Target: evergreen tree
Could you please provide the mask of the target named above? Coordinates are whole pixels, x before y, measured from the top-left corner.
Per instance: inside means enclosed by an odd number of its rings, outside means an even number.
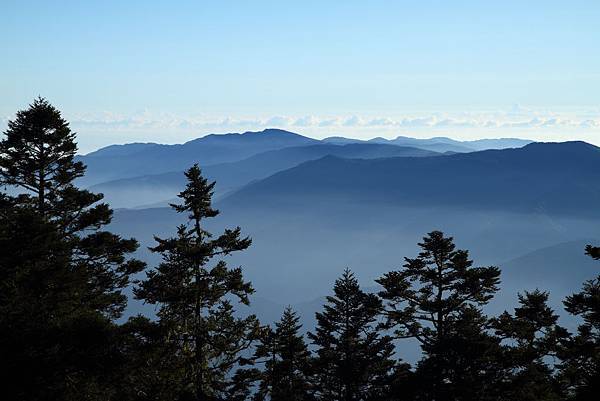
[[[309,337],[316,348],[316,356],[314,364],[313,386],[318,399],[336,401],[383,400],[388,398],[395,366],[393,361],[394,347],[390,337],[379,333],[376,323],[382,307],[381,300],[374,294],[367,294],[360,289],[358,282],[351,271],[347,270],[334,284],[334,296],[328,296],[324,311],[316,314],[317,326],[314,333],[309,333]]]
[[[254,399],[258,400],[269,399],[273,401],[303,401],[311,399],[310,395],[308,377],[310,358],[310,354],[302,336],[299,332],[301,328],[297,314],[290,307],[286,308],[280,321],[276,323],[276,330],[269,330],[261,340],[261,344],[257,348],[256,357],[264,362],[264,370],[261,375],[260,385]]]
[[[16,120],[9,121],[5,136],[0,143],[0,184],[21,190],[21,195],[12,198],[4,205],[37,214],[41,222],[48,225],[64,243],[69,274],[67,282],[57,287],[70,286],[71,294],[64,297],[62,307],[69,309],[98,311],[111,318],[118,318],[126,306],[126,296],[120,291],[129,284],[129,276],[144,269],[144,264],[134,259],[126,260],[125,255],[136,250],[138,245],[134,239],[124,239],[101,228],[112,220],[112,211],[106,203],[97,203],[104,197],[76,187],[73,182],[84,175],[85,167],[81,162],[75,161],[76,147],[74,134],[58,110],[42,98],[37,98],[27,110],[17,112]]]
[[[416,372],[425,380],[422,384],[426,390],[420,396],[425,399],[441,400],[472,399],[483,395],[490,396],[488,389],[499,373],[494,356],[498,351],[499,341],[486,331],[488,320],[481,312],[481,307],[489,301],[498,288],[500,270],[495,267],[473,267],[466,250],[456,250],[452,237],[445,237],[442,232],[433,231],[418,244],[422,250],[416,259],[405,258],[404,269],[386,274],[377,281],[384,288],[380,295],[385,301],[386,328],[393,329],[397,338],[414,338],[418,340],[425,355]]]
[[[587,245],[586,248],[586,254],[596,260],[600,260],[600,247],[596,247],[591,245]]]
[[[118,328],[118,334],[119,354],[122,360],[119,371],[115,374],[114,383],[117,390],[114,399],[120,401],[175,401],[179,400],[178,388],[181,375],[181,365],[176,356],[177,350],[174,343],[163,341],[168,335],[166,327],[143,316],[134,316]]]
[[[585,282],[581,291],[570,296],[564,301],[565,308],[570,314],[581,317],[584,321],[579,325],[576,335],[564,341],[559,355],[562,361],[560,367],[560,375],[565,385],[568,397],[575,400],[595,400],[600,392],[600,275],[594,279]],[[599,248],[588,246],[586,250],[587,254],[596,259],[600,259]]]
[[[202,175],[199,167],[195,165],[185,173],[188,182],[185,189],[179,195],[183,203],[172,206],[178,213],[188,213],[188,223],[178,227],[177,236],[166,239],[156,238],[158,245],[151,250],[162,254],[163,262],[154,270],[147,273],[147,278],[135,291],[136,297],[149,303],[159,305],[158,319],[167,332],[166,343],[174,347],[182,376],[172,383],[182,398],[198,400],[241,400],[248,396],[255,371],[239,367],[252,363],[249,350],[259,336],[260,328],[255,315],[244,318],[235,317],[232,301],[235,297],[243,304],[249,304],[249,295],[254,292],[250,283],[244,281],[241,268],[229,269],[224,259],[219,259],[213,266],[209,265],[213,260],[247,248],[251,243],[250,238],[240,238],[240,228],[228,229],[216,238],[203,228],[204,219],[217,216],[219,212],[210,206],[215,183],[209,183]]]
[[[501,395],[501,385],[506,373],[505,363],[501,360],[500,345],[500,340],[487,331],[488,319],[474,305],[468,305],[446,321],[444,334],[431,343],[423,344],[422,347],[425,357],[417,363],[415,375],[417,385],[416,400],[453,400],[470,401],[499,400]]]
[[[550,357],[556,356],[559,341],[566,337],[566,330],[557,325],[558,315],[547,305],[548,293],[537,290],[518,295],[519,305],[512,314],[505,312],[491,322],[497,334],[505,343],[503,356],[512,368],[503,392],[504,398],[508,400],[536,401],[541,400],[560,400],[559,389],[553,374],[554,369],[545,362]]]
[[[109,371],[117,361],[113,321],[120,316],[127,302],[121,290],[128,285],[130,275],[143,269],[144,263],[125,257],[137,248],[136,241],[123,238],[101,229],[111,221],[112,212],[106,204],[96,203],[103,197],[75,187],[74,180],[84,174],[84,165],[75,161],[76,145],[68,124],[56,109],[40,97],[26,110],[18,112],[15,120],[10,121],[0,144],[0,183],[20,195],[2,194],[0,201],[0,246],[3,251],[0,257],[0,332],[1,374],[6,384],[3,389],[6,395],[15,399],[110,399],[112,391]]]

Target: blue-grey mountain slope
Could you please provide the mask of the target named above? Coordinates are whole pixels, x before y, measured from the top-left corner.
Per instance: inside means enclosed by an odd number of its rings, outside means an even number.
[[[293,146],[310,145],[319,141],[290,132],[276,129],[268,129],[260,132],[248,132],[241,134],[209,135],[182,144],[170,145],[142,144],[116,145],[102,149],[89,155],[79,157],[87,166],[86,175],[81,180],[79,185],[88,186],[111,180],[176,171],[182,171],[195,163],[199,163],[203,166],[220,163],[240,160],[261,152]]]
[[[600,217],[600,148],[583,142],[534,143],[518,149],[493,150],[426,158],[394,158],[367,160],[343,159],[329,156],[318,160],[304,163],[296,167],[276,174],[264,180],[251,184],[226,198],[223,204],[270,207],[301,207],[306,204],[328,202],[351,201],[373,205],[382,204],[409,207],[437,207],[530,213],[542,212],[552,215]]]
[[[380,137],[371,139],[367,142],[391,144],[402,146],[409,146],[443,153],[447,152],[458,153],[462,153],[492,149],[519,148],[533,142],[529,140],[514,138],[485,139],[466,141],[460,141],[445,137],[435,137],[426,139],[414,138],[403,136],[399,136],[394,139],[388,139]],[[359,140],[346,138],[339,136],[334,136],[323,139],[323,141],[331,143],[357,143],[364,142]]]
[[[215,164],[238,161],[263,152],[291,147],[321,144],[339,144],[362,143],[382,144],[416,148],[441,153],[449,152],[458,153],[493,148],[519,147],[531,141],[512,139],[500,139],[473,141],[458,141],[443,137],[424,139],[401,137],[391,140],[380,138],[364,141],[340,137],[330,138],[321,141],[280,129],[267,129],[257,132],[253,132],[212,135],[208,135],[182,144],[170,145],[151,143],[136,143],[108,146],[78,158],[88,165],[87,175],[77,182],[82,186],[89,186],[113,180],[182,171],[197,162],[203,167]]]
[[[332,155],[344,158],[358,158],[365,159],[395,157],[417,157],[438,156],[438,153],[415,148],[381,144],[361,143],[342,145],[320,143],[313,145],[291,147],[260,153],[240,161],[210,165],[203,168],[203,173],[212,180],[216,180],[216,198],[251,182],[256,180],[265,178],[279,171],[293,167],[303,162],[320,158],[327,155]],[[132,207],[168,200],[172,200],[185,184],[184,176],[182,171],[115,180],[99,184],[91,187],[92,191],[104,194],[107,201],[115,208]]]

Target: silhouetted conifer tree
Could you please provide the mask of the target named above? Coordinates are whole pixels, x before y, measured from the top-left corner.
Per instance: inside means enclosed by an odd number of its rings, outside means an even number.
[[[500,272],[497,267],[473,267],[466,250],[456,250],[452,237],[445,237],[442,232],[433,231],[418,244],[422,250],[416,259],[405,258],[404,269],[386,274],[377,281],[385,288],[379,295],[385,300],[386,328],[393,329],[397,338],[417,338],[425,354],[416,371],[421,380],[419,395],[421,399],[442,400],[464,400],[492,396],[490,391],[494,386],[500,373],[496,358],[500,342],[486,331],[488,320],[479,309],[492,298],[498,287]]]
[[[275,330],[270,330],[265,334],[257,348],[256,357],[265,363],[259,387],[254,399],[259,400],[268,399],[272,401],[303,401],[311,399],[309,388],[308,374],[310,359],[310,354],[302,336],[299,332],[301,328],[297,314],[290,307],[286,308],[280,321],[276,323]]]
[[[600,260],[600,247],[596,247],[591,245],[587,245],[586,248],[586,254],[596,260]]]
[[[120,370],[115,374],[114,385],[116,392],[114,399],[120,401],[178,401],[180,395],[178,391],[182,374],[182,367],[177,358],[177,350],[174,343],[164,341],[168,336],[167,327],[142,316],[134,316],[118,328],[118,334],[119,354],[121,358]]]
[[[576,334],[564,342],[560,354],[561,361],[560,370],[560,375],[565,386],[568,398],[576,400],[596,400],[600,391],[600,275],[594,279],[585,282],[581,291],[570,296],[564,301],[565,309],[573,315],[581,317],[584,321],[579,326]],[[589,246],[586,249],[587,254],[596,259],[600,259],[600,249]]]
[[[503,398],[509,400],[535,401],[540,400],[561,400],[559,388],[554,377],[554,367],[547,364],[547,358],[556,356],[560,340],[567,336],[567,332],[557,324],[558,316],[547,304],[549,294],[537,290],[518,295],[519,305],[512,314],[505,312],[491,322],[495,332],[504,342],[504,349],[503,356],[511,368],[507,380],[502,389]]]
[[[415,374],[417,382],[416,400],[452,400],[471,401],[496,400],[501,399],[501,384],[506,375],[506,364],[501,358],[500,340],[487,331],[488,318],[481,313],[475,306],[467,305],[446,322],[444,334],[431,343],[422,344],[422,349],[425,355],[423,359],[418,362]]]
[[[317,326],[314,333],[308,333],[316,349],[316,356],[314,362],[314,374],[312,379],[316,397],[321,400],[342,401],[377,400],[389,399],[389,393],[396,364],[392,360],[394,349],[391,338],[377,331],[377,320],[382,308],[381,300],[374,294],[369,294],[362,291],[357,280],[347,269],[334,285],[334,296],[328,296],[324,311],[316,314]]]
[[[58,111],[44,99],[38,97],[27,110],[18,112],[15,120],[10,121],[0,144],[0,183],[18,195],[2,194],[0,202],[0,337],[2,376],[5,381],[4,394],[19,399],[107,399],[111,393],[110,368],[116,363],[113,320],[120,316],[127,302],[121,290],[128,285],[130,275],[143,269],[144,263],[133,259],[127,260],[125,255],[138,248],[135,240],[127,240],[101,229],[111,221],[112,212],[106,204],[96,203],[103,197],[75,187],[74,180],[84,174],[84,166],[75,160],[76,146],[73,133]]]
[[[247,248],[251,243],[250,238],[240,238],[240,228],[228,229],[215,238],[203,228],[203,220],[217,216],[219,212],[210,206],[215,183],[209,183],[203,178],[199,167],[195,165],[185,173],[188,181],[185,189],[179,195],[183,203],[171,206],[178,212],[188,214],[188,224],[179,226],[175,237],[166,239],[156,238],[158,245],[151,250],[162,254],[163,261],[156,269],[149,272],[146,279],[135,292],[136,297],[149,303],[159,305],[158,317],[160,323],[168,333],[165,341],[175,348],[181,377],[171,383],[184,399],[205,400],[242,400],[248,396],[255,371],[239,367],[251,363],[250,348],[258,338],[260,333],[259,321],[253,315],[246,318],[239,318],[234,315],[233,299],[237,298],[242,304],[249,304],[248,296],[254,291],[249,283],[244,281],[241,268],[229,269],[222,258],[210,265],[213,260]]]

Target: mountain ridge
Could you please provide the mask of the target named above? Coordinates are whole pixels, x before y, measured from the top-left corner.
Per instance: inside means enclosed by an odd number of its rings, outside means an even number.
[[[204,174],[211,180],[216,180],[215,194],[217,198],[226,193],[257,180],[294,166],[305,161],[317,159],[328,154],[334,154],[346,158],[375,158],[395,156],[402,157],[416,156],[414,157],[440,156],[438,153],[415,148],[384,144],[354,143],[342,145],[322,143],[294,147],[289,147],[263,152],[238,161],[209,165],[202,168]],[[149,201],[137,201],[142,196],[146,196],[154,201],[174,198],[186,182],[182,171],[176,171],[114,180],[91,186],[89,190],[106,194],[104,198],[115,207],[136,207]]]
[[[397,202],[407,206],[440,204],[467,207],[477,206],[534,212],[539,209],[554,212],[578,213],[581,201],[585,203],[585,211],[597,214],[593,207],[595,201],[600,202],[600,184],[596,184],[595,179],[600,172],[600,148],[580,141],[560,143],[533,143],[522,148],[484,151],[429,158],[392,158],[367,160],[341,159],[331,156],[306,162],[243,188],[225,198],[223,202],[252,202],[289,201],[303,193],[306,199],[359,199],[363,202]],[[466,197],[457,196],[463,192],[470,195]],[[438,202],[431,202],[436,196],[440,198]],[[265,198],[261,198],[261,193],[270,194]],[[569,189],[574,196],[568,196]]]
[[[269,129],[261,131],[250,131],[240,134],[211,135],[195,139],[182,144],[166,145],[152,144],[127,146],[123,145],[101,149],[89,155],[78,156],[77,159],[87,165],[87,174],[80,181],[80,186],[89,186],[116,179],[188,169],[193,163],[199,163],[203,166],[207,165],[239,160],[264,151],[316,143],[320,141],[287,131],[273,129]],[[136,149],[133,153],[127,149]]]

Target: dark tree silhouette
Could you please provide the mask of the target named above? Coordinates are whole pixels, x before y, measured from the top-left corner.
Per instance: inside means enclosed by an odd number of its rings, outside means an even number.
[[[56,109],[44,99],[38,97],[27,110],[18,112],[15,120],[10,121],[0,145],[0,182],[15,195],[2,194],[0,201],[0,311],[2,376],[7,384],[3,390],[19,399],[101,398],[111,393],[111,376],[105,370],[114,363],[114,320],[120,316],[126,305],[126,296],[121,292],[129,283],[130,276],[144,268],[143,262],[125,258],[138,247],[134,239],[124,239],[101,228],[111,221],[112,212],[106,204],[97,203],[103,197],[75,187],[74,180],[84,174],[84,165],[75,161],[76,145],[68,124]]]
[[[321,400],[330,400],[351,401],[388,399],[392,378],[396,365],[392,359],[394,352],[394,347],[390,336],[382,335],[377,329],[377,319],[382,309],[381,300],[374,294],[369,294],[362,291],[357,280],[347,269],[334,285],[334,296],[328,296],[324,311],[316,314],[318,324],[314,333],[309,333],[309,337],[316,348],[313,383],[317,398]]]
[[[302,336],[299,332],[301,328],[297,314],[290,307],[286,308],[280,321],[276,323],[275,330],[268,330],[261,340],[256,352],[256,358],[264,363],[264,367],[259,387],[254,397],[255,400],[269,399],[273,401],[303,401],[311,399],[308,379],[310,359],[310,354]]]
[[[594,279],[585,282],[581,291],[566,298],[564,302],[565,308],[570,314],[581,317],[583,321],[578,327],[577,334],[564,341],[560,354],[561,359],[560,374],[566,388],[567,395],[570,399],[579,400],[595,400],[600,392],[600,275]],[[599,259],[598,248],[587,246],[586,253],[595,259]]]
[[[122,360],[114,379],[115,394],[114,399],[121,401],[180,401],[180,395],[177,391],[181,374],[181,365],[177,358],[177,350],[174,343],[164,341],[169,335],[167,327],[142,316],[134,316],[118,328],[118,338],[119,354]]]
[[[248,248],[251,243],[250,238],[240,238],[240,228],[228,229],[216,239],[202,227],[204,219],[217,216],[219,212],[210,206],[215,183],[209,183],[201,174],[200,168],[196,165],[185,172],[188,182],[186,187],[179,195],[183,203],[172,206],[178,213],[188,213],[188,224],[179,226],[175,237],[166,239],[156,238],[158,245],[151,250],[162,254],[163,262],[154,270],[150,271],[135,292],[137,298],[159,306],[158,316],[159,322],[169,333],[165,341],[175,348],[180,365],[181,377],[172,384],[182,396],[197,400],[241,400],[248,396],[255,371],[239,367],[252,363],[248,350],[260,336],[259,322],[253,315],[246,318],[235,317],[232,298],[236,298],[243,304],[249,304],[249,295],[254,293],[250,283],[244,281],[241,268],[230,269],[224,260],[219,258]],[[214,259],[218,259],[213,266],[208,266]]]
[[[561,340],[567,337],[567,330],[557,325],[558,317],[547,304],[549,293],[537,290],[518,295],[519,305],[512,314],[505,312],[491,322],[495,332],[504,342],[504,358],[511,368],[507,380],[502,389],[505,400],[557,400],[561,399],[559,388],[554,376],[554,367],[548,364],[548,359],[557,355],[558,347]]]
[[[501,384],[506,375],[505,363],[501,358],[500,340],[486,330],[489,320],[474,306],[468,305],[448,320],[445,327],[444,334],[433,342],[423,345],[424,358],[418,362],[415,373],[417,400],[462,400],[466,401],[489,400],[499,400],[502,394]]]
[[[426,358],[420,363],[418,371],[427,383],[427,392],[422,394],[425,398],[440,400],[452,399],[464,389],[465,397],[455,399],[469,399],[468,394],[483,394],[484,379],[488,381],[499,371],[490,362],[499,342],[486,332],[487,319],[481,314],[480,307],[486,304],[498,289],[500,270],[495,267],[473,267],[466,250],[456,250],[452,237],[445,237],[442,232],[433,231],[418,244],[422,250],[416,259],[406,258],[403,269],[386,274],[377,281],[384,289],[379,294],[385,301],[386,328],[393,329],[397,338],[416,338],[420,343]],[[468,367],[467,356],[472,362],[472,369],[464,369]]]
[[[600,260],[600,247],[596,247],[591,245],[587,245],[586,248],[586,254],[596,260]]]

